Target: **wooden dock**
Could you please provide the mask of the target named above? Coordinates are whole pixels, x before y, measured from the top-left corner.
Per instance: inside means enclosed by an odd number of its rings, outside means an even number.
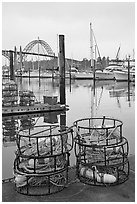
[[[15,115],[21,115],[35,113],[52,112],[56,111],[60,111],[69,110],[68,105],[63,105],[59,104],[53,105],[38,103],[39,104],[35,104],[31,106],[21,106],[17,105],[19,106],[7,107],[2,107],[2,116]]]

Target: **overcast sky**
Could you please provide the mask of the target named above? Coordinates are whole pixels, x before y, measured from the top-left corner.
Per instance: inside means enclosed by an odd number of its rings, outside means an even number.
[[[14,46],[17,46],[18,51],[20,46],[22,46],[22,49],[30,42],[39,38],[47,42],[55,53],[57,54],[57,34],[61,34],[65,35],[65,54],[66,58],[71,58],[81,60],[84,58],[90,59],[90,22],[92,22],[94,32],[100,52],[101,56],[108,56],[111,58],[115,57],[119,46],[121,45],[120,57],[124,59],[127,54],[133,54],[133,50],[135,47],[135,2],[96,2],[98,3],[90,2],[29,2],[31,3],[23,2],[2,2],[2,49],[14,49]]]

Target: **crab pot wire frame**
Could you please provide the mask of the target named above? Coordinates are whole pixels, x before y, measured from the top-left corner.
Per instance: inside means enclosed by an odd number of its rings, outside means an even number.
[[[18,170],[17,164],[15,163],[19,162],[15,159],[14,166],[15,184],[15,190],[19,193],[26,195],[30,195],[37,196],[47,195],[51,194],[56,193],[62,190],[67,186],[68,182],[68,165],[63,166],[65,167],[57,171],[48,172],[42,173],[43,172],[37,173],[25,173],[22,171]],[[69,157],[69,153],[64,153],[68,155],[66,156]]]
[[[121,120],[105,117],[105,116],[102,118],[86,118],[78,120],[74,122],[74,126],[76,127],[76,135],[79,135],[79,138],[85,140],[85,143],[94,144],[105,144],[103,145],[117,144],[122,141],[122,128],[123,124]]]
[[[81,119],[74,122],[75,128],[76,126],[75,146],[74,148],[76,157],[76,173],[81,182],[92,185],[104,186],[109,185],[114,185],[119,184],[124,182],[128,179],[129,175],[129,163],[128,159],[129,147],[127,139],[122,136],[122,127],[123,123],[116,119],[108,118],[105,117],[101,118],[91,118]]]
[[[66,152],[70,152],[72,150],[73,146],[73,131],[72,127],[68,128],[65,130],[64,131],[60,130],[59,126],[55,125],[47,125],[45,130],[42,128],[46,126],[36,126],[32,129],[34,130],[29,130],[29,132],[25,130],[26,131],[20,131],[17,136],[16,140],[18,149],[17,152],[20,156],[28,156],[26,157],[34,156],[34,159],[37,155],[38,157],[45,156],[51,156],[49,155],[55,156],[59,154],[62,154]],[[39,127],[39,132],[38,130]]]
[[[16,190],[21,193],[29,195],[42,195],[51,194],[57,192],[61,190],[66,186],[68,178],[68,172],[70,151],[72,150],[73,146],[73,131],[72,127],[68,128],[66,127],[64,131],[60,129],[60,127],[56,125],[47,125],[45,126],[35,126],[33,130],[24,130],[19,132],[16,139],[18,150],[17,148],[16,154],[16,158],[14,163],[15,185]],[[35,191],[36,187],[37,188],[41,189],[43,185],[46,191],[39,190]],[[35,183],[37,185],[32,185]]]

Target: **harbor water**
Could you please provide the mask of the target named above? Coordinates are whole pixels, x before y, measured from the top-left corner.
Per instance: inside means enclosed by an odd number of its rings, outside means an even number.
[[[2,117],[3,127],[4,129],[10,120],[12,125],[13,123],[11,130],[6,132],[10,135],[3,136],[2,157],[2,175],[3,179],[9,178],[13,177],[13,164],[15,156],[15,152],[17,148],[16,143],[14,137],[14,126],[18,128],[23,124],[32,125],[56,124],[60,124],[61,116],[65,120],[66,126],[72,126],[74,121],[79,119],[91,117],[96,116],[100,117],[107,116],[121,120],[123,123],[123,136],[128,139],[129,145],[129,155],[135,155],[135,84],[126,82],[107,81],[96,81],[95,85],[94,87],[93,80],[72,80],[66,79],[66,103],[69,107],[69,110],[64,113],[47,113],[37,114],[9,117]],[[18,78],[16,81],[18,85],[18,90],[30,90],[34,92],[37,101],[43,102],[43,96],[58,96],[58,102],[60,98],[59,87],[59,80],[55,79],[44,79],[33,78],[29,80],[27,77],[22,79]],[[75,165],[75,158],[73,150],[70,157],[70,163],[72,166]]]

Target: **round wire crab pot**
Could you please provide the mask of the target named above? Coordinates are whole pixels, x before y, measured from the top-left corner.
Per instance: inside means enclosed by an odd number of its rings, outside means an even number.
[[[119,120],[106,117],[101,118],[91,118],[81,119],[74,122],[76,130],[75,143],[75,153],[77,162],[76,167],[77,171],[77,175],[81,182],[92,185],[100,185],[98,186],[107,185],[114,185],[119,184],[124,182],[128,179],[129,173],[129,165],[128,156],[129,148],[127,139],[122,136],[122,127],[123,123]]]
[[[64,165],[65,166],[61,168],[56,171],[52,171],[54,170],[48,172],[40,170],[39,171],[38,173],[28,173],[18,169],[18,162],[15,158],[14,167],[15,185],[15,187],[16,191],[22,194],[29,195],[39,196],[43,195],[47,195],[59,192],[65,188],[68,182],[68,164]],[[66,157],[69,157],[69,153],[64,153],[68,156]]]
[[[70,151],[72,150],[73,146],[73,131],[71,127],[65,130],[61,130],[58,125],[48,125],[44,126],[35,126],[33,130],[23,130],[19,132],[16,139],[18,150],[17,148],[16,154],[16,158],[14,164],[15,186],[16,190],[20,193],[30,195],[42,195],[51,194],[59,191],[63,189],[66,185],[68,181],[68,172]]]

